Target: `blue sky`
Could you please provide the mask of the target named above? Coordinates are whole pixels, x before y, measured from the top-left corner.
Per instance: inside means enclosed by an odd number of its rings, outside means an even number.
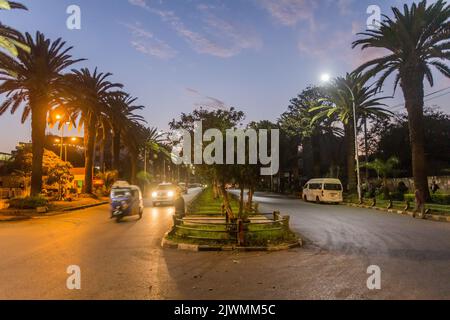
[[[74,47],[73,56],[89,59],[77,66],[97,67],[102,71],[113,72],[114,80],[125,84],[127,91],[139,98],[139,103],[148,106],[143,113],[150,125],[167,130],[167,123],[182,112],[191,112],[197,105],[233,106],[246,112],[248,121],[265,119],[274,120],[286,110],[289,100],[309,84],[319,84],[321,74],[326,72],[334,76],[350,71],[366,59],[376,56],[377,52],[362,52],[349,48],[357,33],[364,30],[369,16],[366,11],[369,5],[378,3],[383,13],[390,14],[389,6],[405,3],[398,0],[371,1],[361,0],[111,0],[21,0],[30,8],[28,12],[0,12],[2,22],[23,31],[34,32],[39,29],[52,39],[62,37]],[[13,116],[8,113],[0,117],[0,151],[10,151],[19,140],[26,141],[30,139],[29,123],[20,126],[20,112]],[[73,3],[81,8],[82,30],[70,30],[66,28],[66,8]],[[450,86],[450,81],[438,76],[435,87],[430,92]],[[449,113],[448,96],[432,101]],[[395,105],[403,101],[398,97],[388,103]],[[391,88],[386,87],[386,94],[392,94]]]

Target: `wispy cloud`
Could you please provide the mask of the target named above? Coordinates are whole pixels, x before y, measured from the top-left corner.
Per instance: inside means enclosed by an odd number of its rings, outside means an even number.
[[[175,57],[177,54],[177,52],[165,42],[157,38],[149,31],[143,28],[139,23],[133,24],[124,24],[131,32],[132,36],[131,45],[138,51],[144,54],[165,60],[168,60]],[[139,1],[137,0],[129,0],[132,1]]]
[[[269,12],[272,17],[278,22],[286,26],[293,26],[297,25],[300,21],[306,21],[313,25],[314,23],[314,11],[317,6],[317,0],[259,0],[258,3]]]
[[[204,107],[214,109],[226,109],[226,103],[223,101],[219,99],[206,95],[203,94],[198,90],[188,87],[184,89],[186,90],[186,92],[195,99],[194,106],[197,107]]]
[[[197,8],[201,18],[196,22],[201,24],[201,31],[195,30],[187,25],[174,11],[161,9],[149,6],[144,0],[128,0],[132,4],[138,6],[160,17],[166,23],[199,54],[206,54],[222,58],[229,58],[234,56],[246,49],[258,49],[262,46],[262,42],[259,36],[254,32],[234,22],[221,18],[212,12],[216,7],[211,5],[199,4]]]

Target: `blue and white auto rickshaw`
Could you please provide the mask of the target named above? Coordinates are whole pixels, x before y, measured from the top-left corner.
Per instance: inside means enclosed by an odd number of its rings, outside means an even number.
[[[113,187],[111,193],[111,219],[116,219],[117,222],[120,222],[124,217],[131,216],[139,216],[139,219],[141,219],[143,214],[144,209],[142,193],[139,187],[131,185],[125,182],[117,182]]]

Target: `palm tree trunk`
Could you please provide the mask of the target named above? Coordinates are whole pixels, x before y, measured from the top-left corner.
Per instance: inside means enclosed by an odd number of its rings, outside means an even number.
[[[423,113],[424,101],[424,90],[423,85],[424,75],[422,75],[418,72],[413,72],[413,73],[402,78],[402,87],[404,95],[406,107],[408,114],[410,140],[412,152],[412,165],[415,188],[421,192],[425,200],[430,200],[430,194],[428,184],[425,151],[425,141]]]
[[[243,217],[242,216],[244,212],[244,205],[245,187],[244,183],[241,183],[240,186],[240,191],[239,208],[239,217]]]
[[[113,169],[119,172],[120,164],[120,153],[121,139],[121,135],[119,130],[115,129],[114,128],[113,147]]]
[[[43,160],[44,150],[45,132],[47,120],[47,109],[39,105],[38,104],[32,112],[32,124],[31,122],[32,130],[32,164],[31,187],[31,196],[36,196],[40,194],[42,190]]]
[[[346,161],[347,167],[347,180],[348,192],[352,193],[356,191],[357,187],[356,178],[355,152],[355,137],[354,130],[353,121],[354,120],[350,119],[348,124],[344,124],[344,131],[346,139],[346,147],[347,151],[346,153],[347,157]]]
[[[85,154],[85,193],[90,194],[93,192],[93,174],[95,146],[96,130],[96,121],[94,121],[93,117],[90,117],[90,123],[88,124],[88,128],[85,132],[85,139],[87,140]]]
[[[131,184],[136,185],[137,183],[137,161],[138,157],[134,152],[132,153],[131,154],[130,164],[131,168],[131,175],[130,180]]]

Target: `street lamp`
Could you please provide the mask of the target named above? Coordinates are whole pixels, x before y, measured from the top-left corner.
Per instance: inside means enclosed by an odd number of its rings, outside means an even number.
[[[356,105],[356,101],[353,90],[344,82],[343,82],[345,86],[349,91],[352,97],[353,120],[354,124],[355,146],[355,155],[357,174],[357,186],[358,198],[360,204],[362,201],[361,180],[360,173],[359,152],[359,148],[357,138],[358,134],[357,130]],[[327,83],[329,82],[331,78],[329,74],[322,74],[321,79],[322,82]]]

